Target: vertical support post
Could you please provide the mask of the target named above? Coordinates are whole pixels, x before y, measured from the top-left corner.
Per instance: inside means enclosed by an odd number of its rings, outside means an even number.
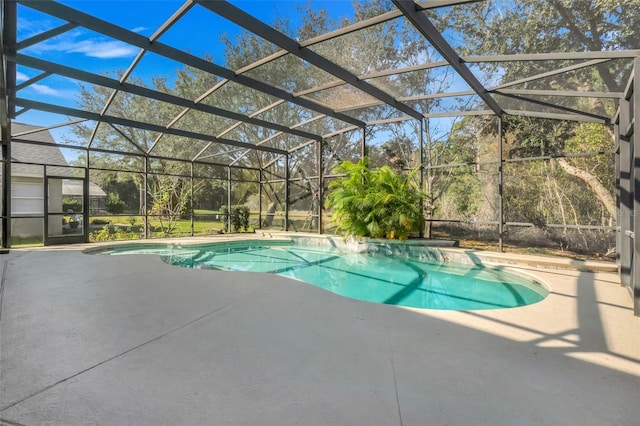
[[[42,193],[44,197],[43,200],[43,243],[45,246],[48,245],[49,226],[49,186],[47,168],[48,166],[45,164],[43,168]]]
[[[616,263],[618,267],[618,275],[620,275],[621,257],[622,237],[620,224],[621,222],[621,209],[620,186],[620,166],[621,168],[620,159],[620,131],[619,119],[614,125],[614,137],[615,155],[614,159],[615,187],[616,217]]]
[[[194,165],[192,161],[190,164],[190,220],[190,235],[194,237]]]
[[[88,244],[89,240],[89,231],[90,209],[90,201],[89,178],[89,174],[88,163],[84,170],[84,178],[82,187],[83,189],[83,207],[82,205],[83,213],[83,242]],[[44,220],[48,223],[48,217]]]
[[[91,176],[90,175],[90,151],[88,147],[85,150],[85,183],[89,189],[87,190],[90,198],[90,186],[91,182],[90,181]],[[89,208],[85,217],[85,224],[86,222],[85,231],[85,236],[86,234],[85,242],[89,242],[90,222],[91,218],[90,203],[89,204]]]
[[[618,194],[620,202],[617,225],[620,230],[620,264],[619,268],[621,285],[626,286],[631,286],[631,255],[633,251],[633,241],[631,237],[632,224],[631,221],[633,208],[631,196],[632,192],[631,185],[632,148],[629,137],[626,133],[630,123],[630,102],[626,99],[620,100],[619,131],[619,150],[620,164]]]
[[[7,116],[3,115],[0,120],[2,120],[1,129],[1,138],[2,162],[3,166],[2,171],[2,209],[1,213],[2,217],[2,248],[9,248],[11,239],[11,151],[11,123]]]
[[[87,148],[85,148],[85,166],[87,169],[88,171],[90,168],[90,150],[87,146]]]
[[[365,159],[367,151],[366,146],[366,126],[362,128],[361,151],[361,159]],[[365,177],[363,174],[362,178],[362,182],[364,185],[365,181]],[[369,168],[369,165],[367,165],[367,168]]]
[[[497,117],[498,123],[498,192],[498,233],[499,237],[498,246],[498,251],[503,253],[504,249],[503,245],[504,223],[503,200],[503,168],[504,164],[503,159],[503,142],[502,119],[501,117]]]
[[[148,177],[149,165],[148,156],[144,155],[144,171],[142,187],[143,185],[142,191],[140,191],[140,196],[143,197],[142,203],[143,207],[144,221],[144,235],[145,239],[150,239],[150,230],[148,214],[148,207],[147,203],[148,197]]]
[[[262,226],[262,211],[263,183],[263,169],[259,169],[259,183],[258,187],[259,191],[258,206],[258,224],[257,228],[261,228]]]
[[[284,230],[287,231],[289,230],[289,190],[289,156],[288,152],[285,156],[285,165],[284,169],[285,175],[285,200],[284,211],[285,215],[284,222]]]
[[[362,130],[361,147],[361,158],[362,158],[366,157],[367,153],[366,140],[366,126],[361,129]]]
[[[324,187],[323,164],[323,144],[324,140],[319,140],[321,141],[316,141],[316,147],[318,184],[318,191],[317,195],[318,199],[317,208],[317,218],[318,224],[317,229],[318,234],[323,234],[323,219],[322,215],[323,211]]]
[[[227,233],[231,233],[231,228],[232,230],[231,223],[231,167],[229,166],[227,170]]]
[[[633,79],[633,94],[630,101],[633,103],[633,115],[632,122],[635,123],[632,137],[633,143],[633,171],[634,181],[633,190],[634,194],[633,213],[633,224],[634,234],[636,230],[640,230],[640,133],[636,131],[635,127],[640,123],[640,57],[634,58]],[[632,283],[634,306],[634,316],[640,316],[640,233],[634,236],[633,264]]]
[[[16,78],[16,63],[6,60],[6,55],[14,55],[16,51],[17,31],[17,1],[1,1],[0,19],[2,20],[0,39],[0,139],[2,160],[3,164],[2,171],[2,197],[1,220],[2,224],[1,237],[1,246],[5,249],[10,247],[11,233],[11,117],[15,117],[15,108],[11,99],[15,96]]]
[[[85,150],[85,158],[86,180],[88,185],[90,186],[91,182],[90,167],[90,150],[88,146]],[[90,213],[92,212],[89,212],[89,221],[90,219]]]
[[[90,178],[90,151],[88,147],[85,150],[85,185],[88,187],[87,192],[88,196],[90,197],[90,183],[91,185]],[[85,220],[84,219],[85,225],[84,230],[85,238],[85,242],[89,242],[90,222],[91,218],[90,203],[90,198],[89,199],[89,206],[86,211]]]
[[[419,179],[419,184],[420,190],[424,190],[424,126],[424,118],[422,118],[419,123],[419,168],[420,172]],[[425,213],[425,200],[421,200],[421,213],[424,219]],[[424,230],[424,225],[420,228],[419,238],[424,238],[425,233]]]
[[[426,166],[427,170],[426,177],[426,187],[425,189],[429,198],[428,199],[429,206],[428,207],[428,217],[426,237],[428,239],[432,238],[432,215],[433,209],[432,202],[433,204],[432,187],[432,162],[432,145],[430,129],[429,124],[429,119],[425,117],[424,122],[424,133],[426,136],[426,142],[427,146],[426,153]]]

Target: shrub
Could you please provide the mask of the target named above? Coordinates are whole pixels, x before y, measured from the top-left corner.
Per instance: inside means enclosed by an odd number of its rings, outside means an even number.
[[[331,182],[329,186],[328,207],[334,209],[332,220],[338,232],[358,237],[384,238],[406,240],[412,232],[419,232],[424,223],[422,204],[425,194],[411,179],[418,169],[414,169],[406,176],[398,175],[388,165],[373,170],[368,168],[368,159],[364,158],[355,164],[347,160],[333,171],[337,174],[346,174],[346,177]]]
[[[76,199],[65,198],[63,201],[62,206],[63,212],[67,212],[71,211],[74,212],[80,212],[82,211],[82,207],[80,201]]]
[[[125,207],[125,202],[120,199],[119,194],[111,192],[108,195],[105,206],[106,211],[111,214],[119,214],[123,212]]]
[[[92,232],[89,235],[89,241],[92,242],[115,241],[124,240],[135,240],[139,239],[139,235],[132,230],[131,228],[123,229],[117,226],[111,227],[109,225],[105,225],[103,228],[98,231]]]
[[[230,217],[231,225],[234,232],[242,231],[247,232],[249,227],[250,209],[245,205],[232,205],[231,208],[230,213],[226,206],[222,206],[220,210],[222,216],[220,220],[226,222],[228,216]]]
[[[220,209],[220,221],[224,223],[226,223],[229,212],[228,208],[226,205],[222,205]]]
[[[232,206],[231,213],[231,221],[234,231],[244,230],[245,232],[248,230],[250,210],[246,205],[238,205]]]

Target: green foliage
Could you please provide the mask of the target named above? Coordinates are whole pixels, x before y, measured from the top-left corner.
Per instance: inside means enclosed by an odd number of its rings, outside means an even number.
[[[226,222],[229,215],[229,210],[226,204],[220,207],[220,216],[222,221]]]
[[[124,208],[123,213],[139,213],[140,209],[140,185],[142,182],[142,176],[136,173],[128,173],[100,170],[91,172],[91,181],[103,189],[104,193],[116,193],[124,203]],[[113,167],[108,160],[108,156],[103,155],[97,159],[97,166],[109,168]]]
[[[388,165],[398,173],[420,163],[437,166],[425,172],[425,207],[430,218],[457,220],[476,219],[492,222],[498,220],[498,193],[504,194],[505,220],[515,222],[610,225],[615,217],[602,208],[604,196],[595,194],[585,182],[591,176],[613,194],[615,184],[612,154],[581,156],[565,160],[518,161],[525,158],[612,150],[614,142],[604,125],[533,119],[506,115],[502,123],[505,165],[497,165],[497,120],[469,116],[457,121],[438,138],[433,130],[438,120],[429,120],[425,132],[426,158],[419,158],[416,141],[421,129],[410,130],[411,122],[390,126],[367,126],[366,135],[372,166]],[[148,214],[165,236],[189,232],[191,223],[180,219],[192,202],[195,209],[218,210],[229,196],[238,204],[248,203],[257,193],[255,171],[243,171],[234,176],[230,195],[226,183],[227,169],[208,166],[197,178],[192,192],[186,183],[192,157],[209,158],[224,164],[246,165],[269,164],[263,171],[263,196],[266,228],[284,209],[285,185],[278,181],[290,172],[289,205],[306,211],[330,179],[317,179],[318,157],[315,144],[290,152],[287,172],[277,154],[230,149],[223,144],[206,144],[180,137],[124,126],[116,133],[112,127],[85,122],[73,126],[79,140],[93,139],[92,146],[126,153],[144,151],[166,158],[178,157],[188,161],[153,159],[146,165],[141,156],[100,154],[90,156],[92,167],[130,172],[92,171],[91,179],[109,193],[119,193],[127,214]],[[450,40],[462,55],[488,55],[569,51],[609,51],[636,48],[640,33],[640,4],[639,0],[555,1],[524,0],[517,2],[474,2],[425,12],[439,28],[451,32]],[[361,74],[431,62],[440,56],[408,22],[377,25],[314,45],[316,52]],[[386,195],[383,202],[382,179],[393,181],[388,186],[403,186],[385,169],[370,169],[354,170],[355,178],[333,186],[332,201],[354,214],[335,211],[343,232],[355,235],[399,236],[399,231],[391,231],[386,223],[407,221],[387,211],[394,208],[406,216],[410,205],[419,210],[423,198],[412,187],[410,196]],[[207,99],[221,109],[249,114],[259,110],[261,119],[291,126],[308,120],[310,112],[294,105],[265,108],[275,102],[272,96],[235,83],[222,85]],[[276,17],[275,28],[302,41],[393,9],[389,0],[356,0],[353,17],[337,23],[314,3],[304,4],[297,18]],[[618,60],[527,82],[522,88],[620,92],[626,83],[629,61]],[[259,73],[261,81],[294,93],[332,82],[333,76],[300,61],[293,55],[285,55],[248,73]],[[126,82],[193,100],[224,80],[207,72],[186,66],[173,78],[129,78]],[[162,125],[173,122],[183,108],[121,91],[110,103],[109,114]],[[573,64],[574,60],[489,62],[476,64],[491,87]],[[280,49],[248,31],[223,37],[225,66],[235,71]],[[399,98],[447,91],[453,83],[438,68],[394,75],[393,90]],[[322,173],[326,176],[345,159],[360,158],[360,149],[351,132],[344,132],[321,143]],[[227,132],[231,123],[223,117],[192,111],[180,118],[179,128],[213,135]],[[612,116],[613,100],[539,95],[533,99]],[[271,138],[272,133],[257,126],[242,125],[233,130],[233,139],[251,142],[269,140],[269,146],[289,150],[298,144],[287,136]],[[337,109],[369,102],[370,98],[346,85],[328,89],[325,98]],[[111,97],[112,89],[101,86],[84,87],[78,107],[99,113]],[[321,135],[335,132],[337,125],[325,119],[306,122],[304,130]],[[437,112],[452,101],[435,98],[419,102],[424,113]],[[367,107],[364,122],[390,117],[388,107]],[[234,230],[245,228],[238,213],[223,209]],[[515,109],[520,100],[498,97],[503,109]],[[581,177],[570,173],[570,166],[588,174]],[[498,188],[497,171],[504,170],[502,187]],[[382,133],[388,142],[376,146]],[[362,182],[370,186],[368,190],[356,186]]]
[[[410,180],[417,169],[415,169],[407,176],[398,175],[388,165],[373,170],[368,167],[368,159],[364,158],[357,163],[346,161],[333,171],[337,174],[347,174],[344,178],[332,182],[329,186],[331,191],[328,196],[328,208],[333,208],[332,222],[336,225],[336,230],[345,234],[360,237],[384,238],[405,240],[414,232],[419,232],[424,222],[421,205],[425,194]]]
[[[226,205],[223,205],[220,210],[221,216],[221,220],[225,221],[228,219],[230,220],[232,229],[235,232],[243,231],[246,232],[249,230],[249,225],[250,209],[245,205],[235,205],[231,206],[230,212]]]
[[[477,2],[461,7],[453,7],[449,13],[439,13],[434,18],[437,27],[460,34],[459,49],[462,55],[481,53],[486,55],[532,53],[562,51],[600,51],[634,49],[640,36],[640,3],[636,0],[590,0],[556,1],[521,0],[517,2],[509,2],[508,7],[496,7],[496,2]],[[511,81],[548,70],[539,62],[515,62],[511,64],[497,63],[483,64],[482,69],[490,76],[495,75],[499,69],[505,81]],[[591,70],[585,69],[553,79],[543,79],[527,83],[527,89],[541,88],[550,83],[556,88],[575,89],[589,81]],[[622,90],[626,82],[620,78],[624,64],[603,63],[595,66],[601,84],[610,91]],[[602,89],[594,86],[592,90]],[[557,103],[563,100],[554,99]]]
[[[125,126],[117,132],[109,126],[96,126],[92,123],[85,122],[72,126],[78,140],[94,140],[93,146],[126,153],[143,151],[167,158],[175,157],[189,160],[195,157],[215,159],[219,163],[243,165],[270,164],[265,173],[268,179],[280,179],[285,175],[284,164],[275,153],[231,150],[222,143],[207,144],[172,135],[159,136],[156,132]],[[397,25],[376,25],[362,31],[315,45],[319,53],[338,63],[348,63],[350,69],[367,72],[421,64],[433,57],[440,57],[428,45],[410,24]],[[194,111],[182,116],[182,107],[123,92],[112,99],[112,89],[97,85],[84,85],[78,102],[81,109],[100,112],[109,102],[109,114],[164,126],[180,116],[178,128],[214,135],[227,133],[233,122],[224,117]],[[300,6],[296,17],[278,16],[274,23],[277,29],[299,40],[306,40],[335,29],[392,10],[393,4],[386,0],[362,0],[355,3],[353,17],[334,19],[318,4],[310,3]],[[275,100],[271,95],[234,83],[222,85],[207,101],[224,110],[247,114],[261,110],[260,119],[290,126],[310,119],[308,109],[291,104],[268,108]],[[118,192],[127,206],[124,212],[144,214],[145,197],[138,195],[144,181],[145,165],[141,156],[105,154],[91,156],[92,165],[103,169],[130,170],[128,178],[123,180],[118,172],[93,171],[91,178],[107,192]],[[316,67],[310,67],[293,55],[286,55],[259,67],[260,81],[294,93],[331,82],[334,77]],[[127,78],[128,83],[189,99],[196,99],[224,80],[219,76],[186,65],[169,78],[153,77],[143,79],[133,76]],[[316,175],[317,156],[312,154],[317,146],[311,145],[306,149],[300,149],[290,155],[288,165],[294,177],[303,178],[289,186],[289,203],[311,203],[312,198],[326,189],[329,180],[303,179]],[[244,31],[231,35],[220,35],[224,48],[224,67],[236,70],[278,51],[278,47],[249,31]],[[345,132],[331,137],[330,143],[323,143],[323,174],[327,175],[344,159],[359,158],[359,146],[353,143],[353,133]],[[432,84],[436,84],[435,90],[444,90],[446,83],[439,72],[402,73],[394,80],[402,96],[419,95]],[[194,187],[194,209],[218,209],[226,199],[226,186],[213,183]],[[346,85],[331,89],[328,95],[337,108],[371,101],[367,95]],[[165,179],[162,174],[189,176],[189,161],[181,162],[155,159],[148,164],[156,179]],[[257,194],[256,177],[250,177],[241,185],[242,175],[231,187],[233,203],[247,203]],[[255,142],[271,138],[273,132],[260,126],[245,126],[234,128],[232,140]],[[269,225],[285,197],[284,184],[267,185],[271,195],[264,208],[268,212],[264,222]],[[320,135],[335,132],[340,126],[328,119],[308,121],[305,131]],[[390,147],[387,154],[399,168],[416,162],[407,150]],[[171,216],[160,212],[162,191],[158,186],[148,185],[147,205],[166,218]],[[269,146],[286,150],[297,144],[287,135],[269,140]],[[366,121],[388,118],[388,108],[371,108]],[[110,77],[119,78],[122,71],[114,71]],[[117,179],[102,177],[103,174],[118,175]],[[169,221],[165,219],[165,229],[170,233]],[[204,60],[213,62],[214,58],[204,55]],[[104,186],[99,180],[109,181],[109,186]],[[402,149],[407,146],[406,140],[401,140]]]
[[[168,237],[176,227],[181,216],[189,211],[189,207],[190,187],[185,179],[175,176],[163,176],[155,175],[148,180],[148,192],[152,200],[152,206],[150,214],[158,219],[164,236]]]
[[[43,241],[42,236],[26,236],[20,237],[12,236],[11,241],[11,247],[14,248],[20,247],[43,246]]]
[[[128,240],[135,240],[139,239],[138,233],[134,232],[131,228],[123,229],[117,226],[112,227],[108,225],[106,225],[98,231],[96,231],[89,233],[89,241],[92,242],[117,241]]]
[[[226,202],[226,182],[219,180],[205,180],[201,179],[196,182],[200,183],[194,189],[194,193],[193,197],[194,201],[194,210],[218,210],[221,206],[223,202]]]
[[[591,153],[611,151],[615,149],[615,143],[613,138],[605,126],[595,123],[580,123],[576,125],[573,136],[566,141],[564,151],[571,154],[589,152]],[[577,158],[571,160],[572,164],[581,169],[587,171],[603,183],[612,194],[615,192],[615,181],[612,176],[615,176],[615,165],[610,154],[604,154],[587,157]]]
[[[235,205],[231,207],[231,224],[234,231],[237,232],[241,230],[248,231],[250,210],[246,205]]]
[[[480,189],[480,183],[475,173],[473,174],[463,174],[455,179],[448,189],[447,194],[448,195],[452,196],[456,207],[459,214],[466,219],[467,219],[475,215],[478,211],[480,207],[480,200],[478,196]]]
[[[106,211],[111,214],[119,214],[123,212],[125,207],[125,203],[120,198],[119,193],[110,192],[107,197],[105,208]]]
[[[80,212],[82,211],[82,207],[79,200],[75,199],[68,198],[64,198],[62,204],[63,212],[67,212],[71,211],[76,212]]]

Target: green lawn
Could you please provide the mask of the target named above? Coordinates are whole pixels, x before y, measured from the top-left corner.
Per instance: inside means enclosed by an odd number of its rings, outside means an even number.
[[[122,216],[90,216],[89,242],[95,242],[100,241],[135,240],[144,238],[144,217],[139,215]],[[221,215],[216,221],[215,215],[220,215],[219,211],[200,209],[194,210],[194,215],[200,217],[205,216],[204,220],[194,220],[193,235],[213,235],[226,232],[227,225]],[[13,237],[11,244],[14,247],[43,246],[42,237],[29,237],[25,238]],[[180,219],[170,237],[191,236],[191,219]],[[307,212],[290,211],[290,221],[294,222],[297,227],[292,225],[292,229],[302,229],[302,224],[307,218]],[[154,218],[149,218],[150,232],[150,238],[160,238],[165,236],[161,230],[160,221]],[[278,212],[274,215],[277,223],[271,229],[282,229],[282,222],[284,218],[283,212]],[[248,232],[254,232],[258,216],[258,212],[252,211],[250,217],[254,224],[249,226]]]
[[[31,237],[11,237],[11,247],[28,247],[43,246],[43,240],[41,236],[35,236]]]
[[[211,210],[198,209],[194,209],[194,214],[197,215],[212,215],[221,214],[219,211]]]
[[[114,217],[108,218],[104,217],[99,220],[111,220],[110,224],[106,225],[101,228],[90,231],[90,241],[127,240],[144,238],[144,224],[143,220],[137,221],[132,225],[127,221],[125,217]],[[195,220],[193,226],[194,235],[211,235],[221,233],[222,230],[226,229],[226,224],[216,221],[209,221]],[[182,219],[177,221],[175,228],[171,232],[170,236],[187,236],[191,235],[191,219]],[[156,238],[165,236],[159,219],[149,218],[150,238]],[[164,225],[168,225],[165,220]]]

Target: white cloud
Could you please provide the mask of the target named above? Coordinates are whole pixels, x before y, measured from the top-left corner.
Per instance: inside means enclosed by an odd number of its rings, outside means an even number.
[[[50,29],[53,27],[51,22],[47,20],[32,19],[28,19],[19,16],[17,19],[17,23],[18,37],[20,40],[29,38],[35,35]]]
[[[29,76],[21,72],[17,71],[16,74],[16,80],[17,82],[21,82],[25,81],[29,79]]]
[[[48,96],[52,96],[62,98],[70,98],[75,96],[76,92],[69,90],[62,90],[56,89],[46,85],[38,84],[33,84],[28,86],[39,94]]]
[[[52,52],[79,53],[88,57],[104,59],[120,58],[131,57],[137,54],[138,49],[120,41],[95,38],[80,40],[80,35],[70,33],[55,41],[51,41],[37,44],[26,49],[38,54],[44,54]]]
[[[129,57],[135,55],[139,51],[135,48],[119,41],[107,41],[83,40],[67,48],[66,51],[70,53],[82,53],[89,57],[101,58],[102,59],[110,58]]]
[[[147,27],[137,26],[139,27],[136,27],[130,30],[133,32],[139,33],[147,29]]]
[[[54,89],[46,85],[36,84],[32,84],[30,87],[37,92],[44,95],[58,96],[60,95],[60,91],[56,89]]]

